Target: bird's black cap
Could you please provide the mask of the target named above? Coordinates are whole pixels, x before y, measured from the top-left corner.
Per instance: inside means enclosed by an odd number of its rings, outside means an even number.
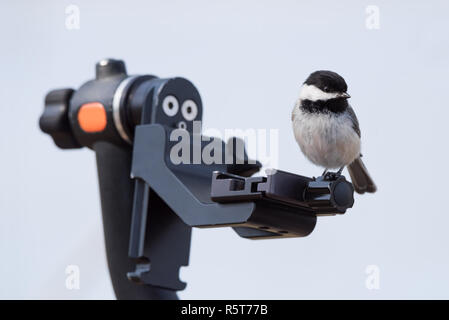
[[[314,85],[320,89],[326,92],[347,92],[347,85],[343,77],[336,73],[331,71],[324,70],[320,70],[314,72],[308,77],[304,83],[308,85]]]

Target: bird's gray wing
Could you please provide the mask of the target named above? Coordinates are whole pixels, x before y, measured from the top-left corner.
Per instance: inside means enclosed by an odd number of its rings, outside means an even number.
[[[359,137],[361,137],[361,133],[359,123],[355,113],[353,109],[349,104],[347,109],[350,119],[351,119],[354,131],[356,132]]]

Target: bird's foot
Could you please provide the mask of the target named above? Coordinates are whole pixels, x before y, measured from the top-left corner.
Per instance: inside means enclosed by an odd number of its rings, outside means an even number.
[[[323,180],[331,181],[336,180],[342,175],[337,172],[328,172],[323,176]]]
[[[337,172],[333,172],[327,171],[327,168],[323,173],[323,180],[337,180],[341,175],[344,168],[345,167],[341,167]]]

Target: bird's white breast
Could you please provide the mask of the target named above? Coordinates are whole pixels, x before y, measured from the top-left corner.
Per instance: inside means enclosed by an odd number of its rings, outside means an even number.
[[[329,169],[333,169],[348,165],[360,155],[361,143],[360,138],[354,130],[352,121],[348,113],[344,112],[340,114],[326,113],[313,113],[305,112],[299,108],[300,101],[298,101],[293,111],[292,116],[293,129],[295,137],[302,151],[310,161],[316,164]]]

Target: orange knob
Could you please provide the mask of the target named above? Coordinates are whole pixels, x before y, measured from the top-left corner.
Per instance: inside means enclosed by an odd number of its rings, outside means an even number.
[[[78,121],[82,130],[86,132],[91,133],[100,132],[104,130],[107,124],[107,118],[106,111],[104,107],[101,103],[97,102],[86,103],[86,104],[82,105],[78,113]]]

